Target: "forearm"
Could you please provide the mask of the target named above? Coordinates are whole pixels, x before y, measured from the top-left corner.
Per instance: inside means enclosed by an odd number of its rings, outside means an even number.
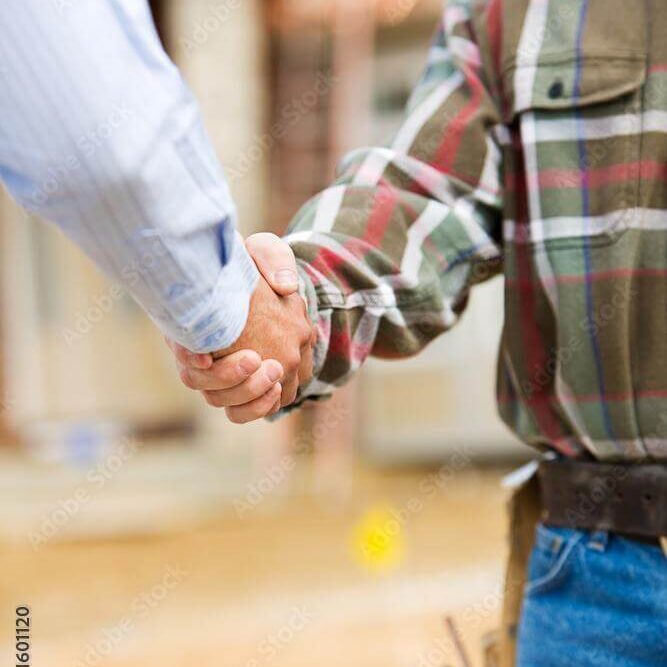
[[[414,355],[435,337],[455,324],[465,307],[471,286],[498,273],[502,259],[500,213],[502,209],[501,154],[492,130],[502,122],[497,103],[490,92],[470,21],[471,2],[446,6],[424,76],[412,95],[403,124],[390,147],[358,150],[342,162],[337,183],[310,202],[297,214],[287,238],[299,261],[303,285],[302,291],[319,331],[314,384],[303,389],[301,398],[325,394],[349,378],[369,355],[394,358]]]
[[[387,182],[374,188],[345,187],[331,230],[324,230],[319,224],[332,196],[329,190],[302,210],[286,238],[297,257],[302,284],[301,289],[318,332],[315,354],[314,383],[302,392],[304,398],[325,394],[349,379],[368,357],[403,358],[416,354],[436,337],[454,325],[465,307],[470,286],[497,273],[499,266],[499,249],[489,231],[492,227],[492,216],[482,207],[469,202],[464,209],[476,220],[462,219],[456,209],[462,206],[462,200],[452,206],[403,190]],[[383,207],[387,217],[380,222]]]
[[[235,232],[235,210],[216,157],[203,127],[198,106],[159,43],[146,3],[127,0],[92,0],[70,6],[38,0],[8,0],[0,4],[0,60],[3,66],[0,102],[0,176],[20,204],[58,226],[115,281],[130,291],[168,336],[197,351],[220,349],[234,342],[245,325],[249,296],[256,282],[256,272]]]

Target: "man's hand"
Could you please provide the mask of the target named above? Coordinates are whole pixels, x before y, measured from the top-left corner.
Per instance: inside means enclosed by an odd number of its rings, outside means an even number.
[[[175,343],[168,342],[176,357],[183,383],[189,388],[202,391],[208,403],[216,407],[224,407],[231,422],[243,423],[274,414],[279,409],[292,403],[296,397],[298,388],[310,379],[312,372],[312,351],[315,340],[315,331],[306,311],[304,301],[295,293],[298,287],[295,258],[291,250],[283,241],[273,234],[257,234],[247,238],[246,245],[261,274],[257,287],[251,298],[248,322],[240,338],[233,346],[212,355],[199,355],[191,353]]]

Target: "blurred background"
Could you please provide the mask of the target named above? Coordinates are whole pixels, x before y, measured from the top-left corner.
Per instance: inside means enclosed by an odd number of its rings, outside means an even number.
[[[170,353],[150,322],[117,285],[110,284],[55,230],[31,219],[3,195],[0,201],[1,390],[0,435],[0,655],[13,663],[13,610],[19,603],[32,607],[34,665],[178,666],[182,665],[419,667],[480,664],[481,637],[497,623],[506,532],[501,477],[529,454],[498,422],[494,401],[495,355],[502,322],[502,281],[479,287],[461,324],[412,361],[369,363],[357,380],[330,401],[275,423],[236,427],[179,384]],[[283,231],[297,209],[332,178],[336,161],[350,148],[386,142],[398,125],[407,98],[420,73],[443,2],[437,0],[156,0],[151,3],[162,39],[200,101],[208,127],[238,203],[243,232]],[[76,0],[67,1],[61,10],[76,11]]]

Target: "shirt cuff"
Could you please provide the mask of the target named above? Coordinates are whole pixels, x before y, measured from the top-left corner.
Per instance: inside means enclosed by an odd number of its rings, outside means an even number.
[[[191,351],[197,353],[207,353],[225,349],[234,344],[244,330],[248,316],[250,298],[257,284],[259,273],[254,262],[246,250],[244,240],[236,231],[232,237],[232,243],[226,248],[227,262],[222,268],[210,298],[204,306],[184,325],[174,327],[173,321],[161,323],[161,327],[169,337]]]
[[[308,315],[317,332],[317,340],[313,352],[313,378],[318,378],[326,359],[326,354],[328,346],[328,338],[325,334],[325,329],[322,325],[320,314],[320,306],[316,291],[312,280],[306,267],[306,263],[301,260],[297,260],[297,268],[299,279],[299,293],[305,303]]]
[[[317,332],[317,339],[313,351],[313,373],[311,381],[300,388],[293,403],[280,410],[274,415],[268,418],[268,421],[274,421],[301,407],[307,402],[327,400],[335,389],[332,385],[322,382],[319,377],[324,367],[328,351],[329,337],[329,329],[327,318],[323,318],[320,312],[320,305],[314,285],[307,268],[307,263],[297,259],[297,267],[299,278],[299,292],[305,303],[308,314]]]

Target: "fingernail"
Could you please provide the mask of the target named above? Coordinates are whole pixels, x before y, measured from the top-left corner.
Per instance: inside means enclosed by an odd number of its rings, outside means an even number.
[[[274,279],[277,285],[296,285],[298,281],[296,272],[290,269],[284,269],[279,271],[274,274]]]
[[[282,367],[276,363],[272,363],[267,366],[267,375],[270,381],[274,383],[281,379],[282,375]]]
[[[210,367],[212,360],[210,355],[192,355],[191,360],[192,366],[198,369],[206,370]]]
[[[250,357],[244,357],[239,363],[239,367],[242,373],[246,375],[249,375],[254,372],[257,366]]]

